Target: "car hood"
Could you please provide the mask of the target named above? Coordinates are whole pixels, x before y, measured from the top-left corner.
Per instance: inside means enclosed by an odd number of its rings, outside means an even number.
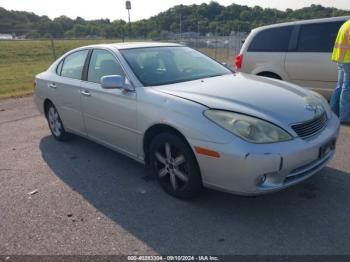
[[[315,112],[307,109],[306,104],[316,105],[321,103],[318,97],[311,92],[305,89],[292,84],[277,80],[240,73],[237,73],[192,81],[154,87],[157,91],[179,97],[199,103],[209,108],[227,110],[246,114],[258,117],[275,123],[282,126],[288,126],[293,123],[297,123],[309,120],[315,117]]]

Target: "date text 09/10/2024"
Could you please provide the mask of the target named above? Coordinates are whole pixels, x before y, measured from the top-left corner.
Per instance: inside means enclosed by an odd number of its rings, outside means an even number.
[[[219,261],[219,258],[216,256],[209,256],[205,255],[201,256],[160,256],[162,255],[156,256],[149,256],[145,255],[147,256],[129,256],[126,258],[130,261]]]

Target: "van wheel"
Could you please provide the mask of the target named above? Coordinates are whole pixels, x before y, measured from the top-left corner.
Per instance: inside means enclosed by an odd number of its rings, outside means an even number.
[[[281,80],[283,79],[278,75],[274,73],[268,72],[264,73],[261,73],[257,75],[260,76],[270,78]]]
[[[169,194],[178,198],[191,198],[199,194],[202,188],[202,183],[199,168],[196,159],[192,150],[182,139],[175,135],[170,133],[161,133],[152,140],[150,147],[150,163],[152,171],[162,188]]]
[[[46,115],[49,127],[52,134],[56,140],[61,141],[65,141],[70,137],[68,133],[65,130],[64,126],[57,110],[54,105],[51,102],[46,108]]]

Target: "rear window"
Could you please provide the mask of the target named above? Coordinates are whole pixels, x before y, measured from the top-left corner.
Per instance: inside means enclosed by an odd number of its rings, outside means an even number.
[[[344,22],[328,22],[330,23],[307,24],[301,26],[298,41],[297,48],[297,52],[313,52],[328,53],[332,52],[336,37],[339,29]]]
[[[289,27],[284,27],[272,28],[264,30],[258,33],[253,39],[249,47],[248,48],[248,52],[284,52],[288,51],[289,43],[293,26],[287,26]]]

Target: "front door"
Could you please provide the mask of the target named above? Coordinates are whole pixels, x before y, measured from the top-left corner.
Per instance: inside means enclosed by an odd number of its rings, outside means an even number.
[[[111,75],[120,75],[125,76],[125,73],[114,55],[109,51],[101,49],[94,49],[92,53],[88,69],[87,78],[82,84],[81,89],[83,114],[86,128],[89,137],[100,142],[132,156],[137,157],[136,143],[138,134],[136,130],[137,126],[136,101],[136,92],[127,91],[120,89],[104,89],[101,87],[100,80],[102,76]]]

